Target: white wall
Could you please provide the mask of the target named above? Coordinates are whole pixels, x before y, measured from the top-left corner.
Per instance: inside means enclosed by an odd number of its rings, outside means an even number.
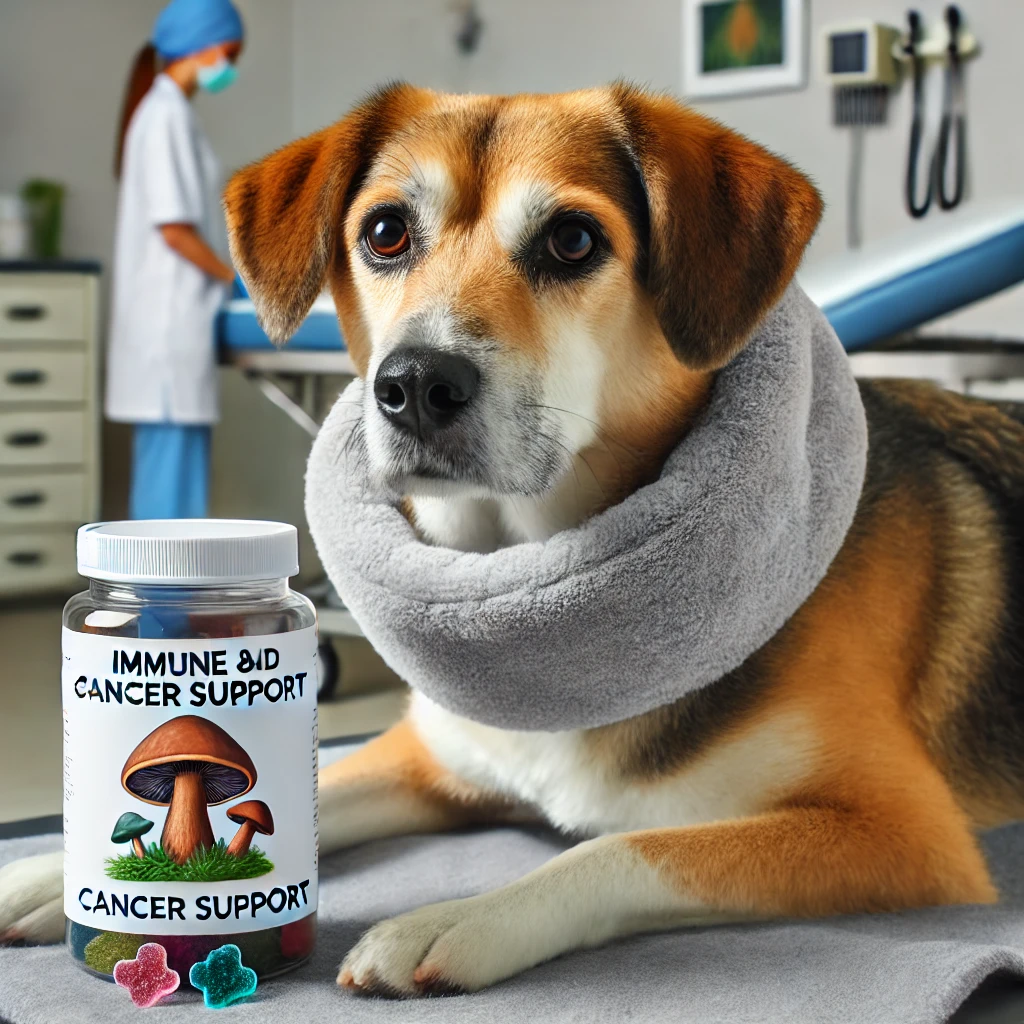
[[[478,51],[467,58],[458,54],[452,41],[456,20],[448,0],[293,0],[295,61],[292,122],[296,133],[306,133],[336,118],[372,86],[393,77],[444,89],[493,92],[566,90],[624,77],[680,93],[681,4],[674,0],[477,0],[485,24]],[[849,137],[831,126],[829,87],[817,76],[818,34],[827,24],[864,16],[900,26],[905,16],[906,0],[810,0],[812,65],[806,90],[704,102],[700,108],[792,159],[815,178],[829,206],[807,258],[811,262],[845,246],[845,196]],[[1024,4],[1018,0],[970,0],[962,5],[983,46],[983,56],[968,65],[969,161],[968,196],[1024,195],[1024,140],[1019,109],[1024,97],[1024,67],[1018,43],[1024,36]],[[903,208],[901,191],[909,126],[909,88],[894,94],[888,125],[868,133],[863,180],[863,226],[865,240],[886,236],[912,224]],[[932,328],[1024,337],[1024,288],[1018,287]],[[946,0],[921,0],[917,5],[927,19],[940,19]],[[938,100],[938,74],[929,85]]]
[[[124,87],[134,54],[149,36],[155,17],[166,0],[0,0],[0,191],[16,190],[28,176],[45,176],[67,184],[64,248],[67,255],[99,258],[109,263],[116,205],[116,184],[112,175],[114,141]],[[197,96],[197,108],[227,170],[256,158],[292,136],[292,14],[290,0],[237,0],[249,27],[242,69],[244,85],[217,97]]]
[[[112,244],[117,189],[112,174],[114,141],[122,91],[131,60],[148,35],[161,0],[106,0],[98,17],[95,3],[70,0],[0,0],[0,191],[14,191],[31,175],[51,178],[66,184],[64,245],[67,254],[106,258]]]

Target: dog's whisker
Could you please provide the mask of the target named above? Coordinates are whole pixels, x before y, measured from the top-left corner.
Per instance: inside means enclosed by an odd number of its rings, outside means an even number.
[[[612,438],[608,438],[606,433],[597,421],[573,410],[540,403],[524,403],[525,408],[534,408],[561,413],[578,417],[593,426],[597,432],[598,438],[606,444],[613,444],[632,454],[641,454],[639,449]]]
[[[622,458],[612,447],[613,443],[618,447],[623,449],[633,461],[641,454],[638,450],[616,441],[607,438],[596,422],[578,413],[552,406],[534,404],[529,407],[575,415],[593,424],[597,431],[597,440],[610,458],[614,461],[616,470],[621,478],[626,479],[630,476],[629,469],[624,463]],[[591,473],[597,482],[598,475],[582,453],[578,453],[580,457],[586,464]],[[602,496],[607,496],[602,488]]]

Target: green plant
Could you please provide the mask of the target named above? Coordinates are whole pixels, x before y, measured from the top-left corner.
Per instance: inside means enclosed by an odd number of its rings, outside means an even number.
[[[199,849],[182,865],[177,864],[155,843],[149,845],[144,856],[124,855],[107,859],[106,875],[116,880],[135,882],[210,882],[246,879],[261,876],[273,870],[273,865],[262,851],[253,846],[241,858],[228,854],[223,840],[219,840],[213,847]]]
[[[65,190],[62,184],[40,179],[33,179],[26,182],[21,189],[21,196],[29,208],[33,241],[34,255],[41,259],[57,259],[60,255],[60,243],[62,227],[62,210]]]

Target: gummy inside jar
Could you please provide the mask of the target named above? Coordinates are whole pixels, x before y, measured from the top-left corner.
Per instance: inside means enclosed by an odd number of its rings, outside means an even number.
[[[112,979],[113,970],[117,961],[136,958],[139,947],[148,942],[160,943],[167,952],[167,966],[186,979],[192,965],[205,959],[211,951],[231,942],[239,947],[244,965],[253,968],[261,980],[283,973],[301,965],[313,952],[316,934],[316,912],[282,926],[258,931],[233,934],[175,936],[134,934],[100,930],[70,921],[67,925],[66,936],[71,953],[80,964],[96,974]]]
[[[250,594],[240,591],[236,608],[232,608],[231,593],[219,588],[215,599],[197,600],[196,591],[173,588],[131,588],[136,607],[131,610],[96,604],[94,593],[85,593],[70,601],[64,617],[67,626],[74,631],[130,639],[207,639],[278,634],[313,624],[302,598],[286,592],[297,601],[264,601],[254,608]],[[200,935],[174,935],[104,930],[68,920],[66,928],[67,945],[76,961],[91,973],[111,980],[116,962],[134,958],[144,943],[159,943],[167,951],[167,966],[187,980],[191,967],[225,944],[232,943],[240,948],[242,964],[253,969],[261,980],[297,968],[311,956],[316,941],[316,911],[280,926],[245,932],[231,932],[228,921],[224,931]]]

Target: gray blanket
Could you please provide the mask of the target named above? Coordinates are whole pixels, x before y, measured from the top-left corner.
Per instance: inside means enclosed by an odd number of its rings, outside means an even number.
[[[984,977],[1002,968],[1024,976],[1024,826],[990,835],[987,847],[1006,901],[998,907],[938,908],[902,914],[721,927],[635,937],[598,950],[573,953],[475,995],[410,1002],[378,1001],[343,993],[333,983],[340,958],[368,924],[427,902],[479,893],[517,877],[561,850],[562,842],[547,833],[503,829],[376,842],[326,859],[322,862],[320,936],[313,962],[290,976],[263,983],[252,1001],[218,1011],[215,1020],[273,1021],[277,1024],[352,1024],[498,1022],[502,1024],[621,1024],[625,1021],[678,1024],[940,1024]],[[0,1018],[15,1024],[61,1023],[136,1024],[142,1018],[124,992],[79,970],[64,947],[0,949]],[[198,994],[187,987],[151,1013],[155,1024],[193,1024],[207,1018]],[[0,841],[0,865],[17,856],[59,848],[60,838]]]
[[[359,380],[348,388],[318,434],[307,471],[307,517],[323,566],[375,648],[403,679],[452,712],[498,727],[552,731],[601,725],[650,711],[727,674],[770,639],[820,582],[844,539],[857,505],[865,467],[866,433],[863,409],[844,351],[823,315],[794,283],[758,328],[747,348],[719,375],[708,411],[669,457],[660,479],[574,529],[563,531],[544,543],[521,544],[489,554],[464,553],[420,543],[390,495],[381,492],[367,458],[359,411],[368,391]]]

